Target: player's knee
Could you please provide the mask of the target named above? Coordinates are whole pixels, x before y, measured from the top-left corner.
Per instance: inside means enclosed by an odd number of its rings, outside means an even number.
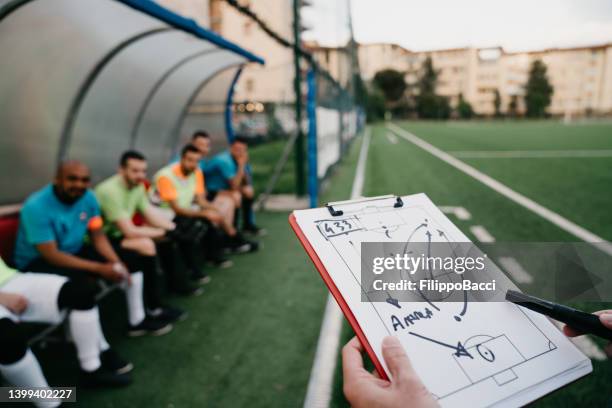
[[[254,191],[252,187],[253,186],[244,186],[242,190],[242,194],[245,199],[252,199],[254,196]]]
[[[242,196],[240,192],[236,191],[232,191],[231,194],[233,200],[236,207],[240,206],[241,200],[242,200]]]
[[[155,244],[152,239],[148,238],[142,238],[138,241],[137,246],[139,251],[141,255],[149,256],[153,256],[156,255],[156,249]]]
[[[7,318],[0,319],[0,364],[5,365],[12,364],[22,359],[25,355],[27,351],[27,341],[20,327],[13,321]]]
[[[97,290],[94,285],[91,285],[83,282],[70,280],[63,285],[58,296],[58,305],[60,309],[89,310],[96,306],[96,294]]]

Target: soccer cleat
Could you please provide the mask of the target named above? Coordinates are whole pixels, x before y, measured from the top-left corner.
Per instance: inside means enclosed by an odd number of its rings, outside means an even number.
[[[152,318],[154,317],[147,316],[141,323],[135,326],[130,325],[128,329],[128,336],[133,337],[137,337],[142,336],[148,334],[155,336],[160,336],[165,334],[171,331],[173,327],[170,323]]]
[[[176,293],[181,296],[190,297],[196,297],[201,295],[204,293],[204,289],[199,286],[195,286],[191,287],[192,286],[181,289],[179,289],[175,290]]]
[[[244,227],[242,231],[253,236],[260,237],[267,235],[267,230],[263,228],[261,228],[254,224],[249,224]]]
[[[134,367],[132,363],[120,357],[119,354],[112,349],[109,348],[101,353],[100,356],[101,363],[103,368],[111,372],[118,374],[124,374],[128,373],[132,371]]]
[[[192,277],[192,281],[199,284],[208,284],[212,280],[211,277],[202,271],[198,270],[193,272]]]
[[[185,320],[188,316],[188,312],[182,309],[176,307],[168,306],[162,306],[148,311],[148,315],[152,317],[157,320],[164,321],[168,323],[172,323],[181,321]]]
[[[88,372],[81,370],[80,376],[81,384],[86,387],[120,387],[129,385],[132,381],[131,375],[128,373],[119,374],[111,371],[102,366],[92,372]]]

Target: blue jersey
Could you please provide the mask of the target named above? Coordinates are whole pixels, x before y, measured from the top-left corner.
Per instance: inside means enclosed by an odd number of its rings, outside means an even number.
[[[228,190],[231,188],[230,181],[236,174],[238,170],[238,164],[231,155],[230,151],[227,150],[216,155],[208,161],[205,169],[203,169],[205,178],[206,187],[208,191],[215,192],[222,190]],[[248,163],[245,168],[245,172],[247,176],[247,184],[250,184],[251,167]]]
[[[77,253],[82,248],[88,229],[96,229],[102,227],[99,205],[93,193],[89,190],[77,201],[71,204],[62,203],[55,194],[52,185],[47,186],[32,194],[25,202],[20,212],[20,220],[15,251],[14,262],[18,268],[23,269],[40,255],[35,246],[42,243],[55,241],[59,250],[73,254]]]

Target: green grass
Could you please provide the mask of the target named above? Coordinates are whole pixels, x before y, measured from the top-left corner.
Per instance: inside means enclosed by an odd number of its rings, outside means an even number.
[[[260,192],[264,191],[277,163],[281,156],[287,142],[283,140],[281,141],[274,141],[261,144],[250,148],[249,155],[253,173],[253,183],[256,190]],[[295,192],[295,184],[294,153],[292,152],[285,166],[282,171],[277,183],[272,192],[278,194],[286,194]]]
[[[262,240],[265,246],[259,253],[233,257],[236,266],[228,270],[210,270],[213,280],[202,297],[171,300],[191,312],[189,319],[176,325],[174,331],[164,337],[129,339],[123,335],[125,321],[121,296],[116,294],[102,305],[105,328],[111,343],[136,365],[133,386],[118,390],[78,390],[78,405],[92,407],[172,406],[243,407],[297,407],[302,405],[318,338],[327,290],[287,224],[287,213],[258,213],[258,222],[270,231]],[[386,128],[374,126],[366,171],[364,195],[425,193],[438,205],[464,206],[473,215],[471,221],[451,220],[473,240],[469,227],[474,224],[481,224],[500,241],[577,241],[573,236],[415,146],[401,139],[394,145],[386,137]],[[592,159],[464,159],[471,165],[539,203],[607,239],[612,239],[612,161],[608,158]],[[612,149],[612,125],[604,123],[565,126],[554,122],[508,122],[405,122],[402,126],[445,151],[472,150]],[[534,406],[604,406],[610,402],[611,363],[594,361],[594,373],[536,402]],[[65,346],[51,346],[44,350],[36,350],[52,384],[75,385],[77,365],[74,353]],[[357,139],[341,165],[333,170],[328,188],[322,193],[321,202],[345,199],[349,197],[361,141]],[[284,142],[274,142],[252,148],[250,153],[256,189],[262,190],[283,149]],[[274,192],[293,192],[294,186],[292,156]],[[348,406],[342,394],[339,369],[335,379],[332,406]],[[588,311],[603,308],[605,304],[586,303],[579,305]],[[352,337],[351,328],[345,325],[342,342]]]
[[[576,241],[576,238],[417,147],[401,139],[394,145],[386,136],[387,129],[378,125],[374,130],[368,158],[364,195],[371,196],[393,193],[401,195],[424,192],[438,205],[462,206],[468,209],[474,218],[468,222],[451,217],[452,221],[474,241],[468,227],[473,223],[483,225],[500,241]],[[531,198],[608,239],[612,238],[612,219],[608,214],[612,205],[611,172],[612,160],[599,159],[540,159],[466,160],[469,164]],[[552,122],[500,123],[408,123],[401,126],[443,150],[607,149],[612,148],[612,125],[595,125],[566,126]],[[612,365],[608,362],[593,361],[594,373],[536,402],[534,406],[603,406],[610,402],[609,381],[612,376]],[[337,369],[334,393],[334,407],[348,406],[342,395],[340,372]],[[589,303],[578,306],[590,311],[612,306],[610,304]],[[345,326],[342,341],[346,341],[354,334]]]

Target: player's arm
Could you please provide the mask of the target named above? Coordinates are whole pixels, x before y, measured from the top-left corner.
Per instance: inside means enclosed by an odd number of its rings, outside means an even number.
[[[92,245],[99,254],[105,259],[109,262],[114,263],[121,262],[118,256],[114,250],[102,228],[90,229],[89,235],[90,234]]]
[[[246,172],[246,160],[240,157],[237,161],[238,163],[236,172],[233,177],[228,177],[230,186],[232,190],[238,190],[242,187]]]
[[[150,223],[153,226],[138,226],[134,224],[130,218],[123,218],[115,221],[116,226],[121,232],[124,237],[129,238],[141,238],[145,237],[150,238],[158,238],[164,236],[166,230],[172,228],[164,228],[160,226],[159,227]],[[149,220],[145,215],[145,219]]]
[[[176,227],[175,223],[159,213],[159,210],[157,210],[152,206],[147,206],[143,211],[142,209],[142,214],[146,222],[152,227],[156,228],[160,228],[166,231],[172,230]]]
[[[36,248],[45,261],[52,265],[62,268],[82,270],[98,274],[105,264],[85,259],[60,250],[57,246],[56,241],[49,241],[43,243],[37,244]]]

